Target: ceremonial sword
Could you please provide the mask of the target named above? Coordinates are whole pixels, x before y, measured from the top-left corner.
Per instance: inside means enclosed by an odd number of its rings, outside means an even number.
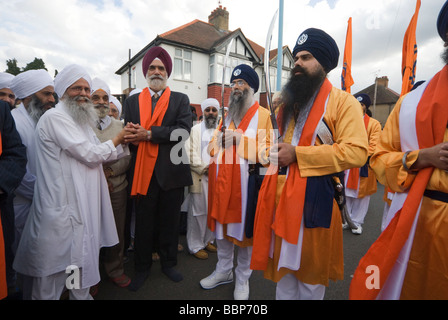
[[[222,111],[222,126],[221,130],[224,134],[226,128],[225,127],[225,119],[224,100],[225,84],[225,80],[227,63],[230,53],[231,48],[234,40],[234,38],[232,38],[228,45],[226,52],[226,54],[224,60],[223,72],[222,81],[222,89],[221,94],[222,102],[221,104],[222,108],[221,113]]]
[[[271,21],[266,40],[264,59],[265,82],[267,99],[268,109],[270,113],[271,122],[274,130],[275,140],[280,140],[281,138],[275,113],[275,110],[273,110],[271,93],[270,78],[270,67],[269,63],[270,59],[270,49],[273,31],[278,14],[278,9],[277,9]],[[282,54],[282,48],[278,48],[278,54]],[[277,81],[281,81],[281,79],[277,79]],[[277,68],[281,67],[283,66],[277,66]]]

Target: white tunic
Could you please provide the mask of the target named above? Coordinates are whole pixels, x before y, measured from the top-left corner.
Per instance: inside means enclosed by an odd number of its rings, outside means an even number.
[[[80,126],[74,122],[63,103],[59,103],[55,108],[48,111],[42,116],[36,128],[36,175],[35,194],[28,219],[19,245],[13,267],[17,272],[34,277],[44,277],[66,270],[71,264],[82,269],[82,279],[81,288],[87,288],[99,282],[100,276],[98,268],[100,247],[118,244],[118,239],[106,180],[103,173],[102,163],[117,159],[120,147],[115,148],[111,140],[101,144],[89,125]]]
[[[14,205],[15,223],[15,239],[13,247],[14,251],[17,247],[19,241],[31,206],[34,192],[34,186],[36,178],[35,151],[35,130],[36,124],[27,111],[22,103],[11,112],[15,121],[17,130],[19,132],[22,142],[26,147],[27,158],[26,173],[19,186],[15,191],[15,196],[13,201]]]

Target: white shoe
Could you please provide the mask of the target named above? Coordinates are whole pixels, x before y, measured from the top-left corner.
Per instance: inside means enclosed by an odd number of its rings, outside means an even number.
[[[200,281],[200,284],[203,289],[212,289],[220,285],[231,283],[233,280],[233,272],[231,271],[227,274],[219,273],[215,270],[211,275],[205,278]]]
[[[343,231],[344,230],[349,228],[349,227],[348,223],[343,223],[342,226]]]
[[[357,234],[358,235],[362,234],[363,228],[362,230],[362,226],[359,226],[355,229],[353,229],[351,230],[353,234]]]
[[[234,299],[237,300],[248,300],[249,298],[249,281],[246,280],[245,282],[236,281],[234,293]]]

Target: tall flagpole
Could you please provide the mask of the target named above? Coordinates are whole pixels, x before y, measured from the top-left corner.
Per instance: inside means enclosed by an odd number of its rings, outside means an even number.
[[[277,65],[277,84],[276,89],[277,91],[281,91],[282,85],[282,77],[283,55],[283,20],[284,4],[284,0],[279,0],[279,23],[278,40],[278,44]]]

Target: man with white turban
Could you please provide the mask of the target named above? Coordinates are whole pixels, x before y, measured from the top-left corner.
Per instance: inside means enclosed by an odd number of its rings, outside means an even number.
[[[210,98],[202,102],[201,107],[204,117],[203,121],[192,127],[191,133],[189,138],[186,142],[185,147],[188,153],[193,181],[193,185],[189,186],[190,198],[187,219],[187,232],[186,237],[189,250],[191,254],[200,259],[208,259],[208,254],[204,249],[211,252],[216,252],[216,247],[211,243],[214,239],[214,234],[207,228],[208,196],[208,169],[210,161],[210,156],[207,151],[207,147],[217,126],[219,103],[216,99]]]
[[[105,248],[103,265],[106,273],[111,280],[120,287],[124,287],[128,286],[131,280],[124,272],[124,237],[126,214],[127,198],[128,194],[127,189],[128,184],[126,175],[130,167],[130,154],[122,158],[109,162],[103,164],[104,173],[108,183],[111,201],[119,240],[118,244],[110,248]],[[115,118],[109,116],[109,103],[111,96],[110,89],[106,82],[98,78],[92,79],[92,101],[99,118],[98,125],[94,127],[94,131],[99,140],[102,142],[108,141],[117,135],[123,128],[123,123]],[[127,146],[124,148],[129,152]]]
[[[118,99],[114,96],[112,94],[109,98],[109,105],[110,109],[109,114],[110,117],[114,117],[115,119],[120,120],[122,111],[122,105]]]
[[[10,87],[11,83],[14,78],[14,75],[4,72],[0,74],[0,100],[2,100],[8,103],[10,107],[11,111],[15,106],[15,100],[16,98],[14,92],[12,91]]]
[[[91,88],[91,79],[85,69],[77,65],[69,65],[60,72],[54,80],[55,90],[61,100],[56,107],[46,112],[40,119],[36,128],[36,190],[30,211],[15,258],[14,267],[18,273],[28,276],[24,284],[24,298],[50,300],[59,299],[64,287],[68,287],[70,299],[92,299],[88,289],[100,281],[99,266],[99,251],[101,247],[117,245],[118,240],[108,188],[107,182],[104,176],[102,163],[112,161],[121,156],[124,134],[123,130],[114,138],[103,143],[99,143],[91,126],[98,117],[90,100]]]
[[[14,205],[15,223],[15,239],[13,249],[15,251],[19,241],[32,203],[34,192],[34,186],[36,179],[36,165],[35,130],[37,123],[40,118],[46,111],[55,106],[54,89],[54,84],[53,79],[45,69],[38,70],[30,70],[17,75],[12,81],[11,88],[15,93],[17,98],[22,101],[20,105],[11,112],[16,124],[17,131],[19,132],[22,142],[26,147],[28,160],[27,167],[27,171],[20,185],[15,191]]]

